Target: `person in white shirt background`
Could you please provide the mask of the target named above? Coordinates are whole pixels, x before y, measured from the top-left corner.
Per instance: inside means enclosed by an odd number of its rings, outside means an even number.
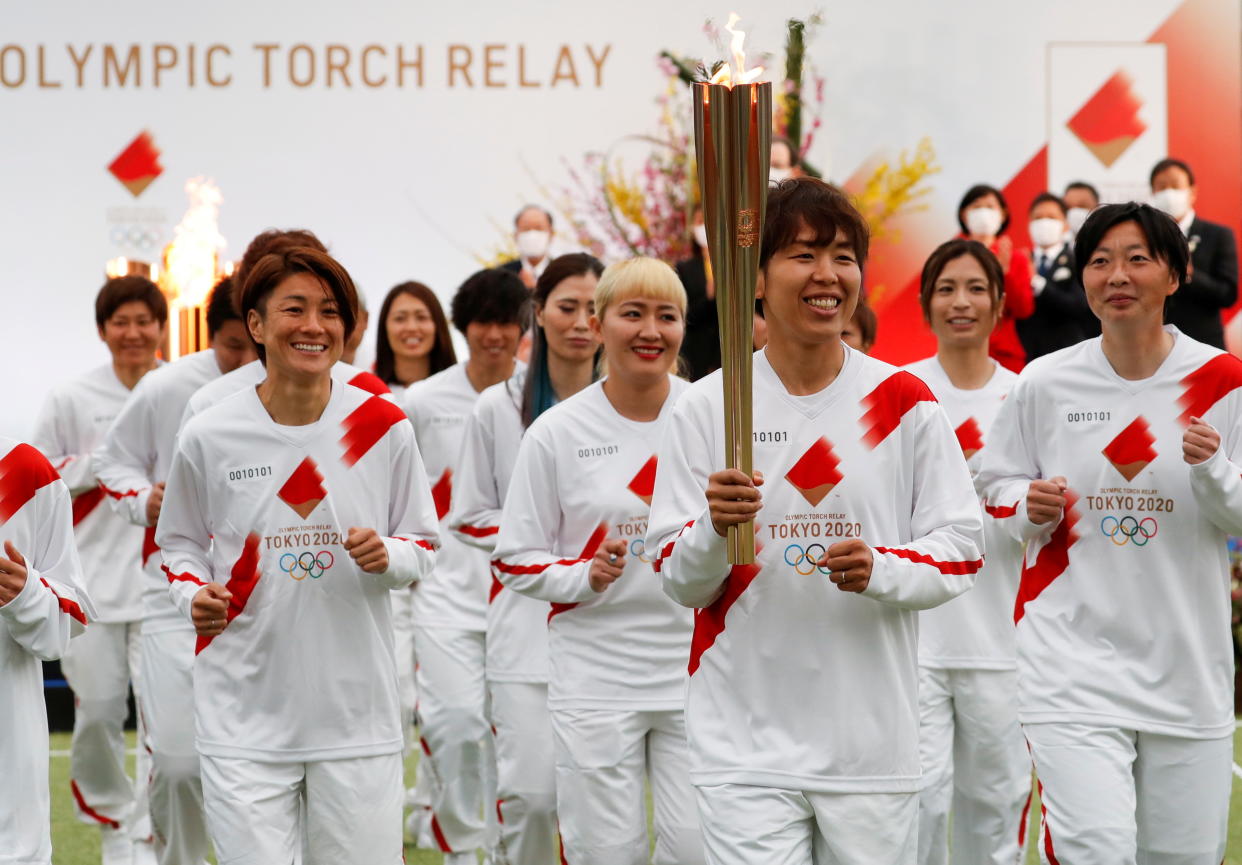
[[[1029,542],[1015,610],[1020,718],[1042,788],[1045,859],[1083,865],[1217,865],[1225,856],[1234,730],[1227,535],[1242,533],[1242,361],[1164,324],[1167,304],[1185,281],[1190,250],[1176,222],[1146,204],[1103,205],[1093,212],[1077,235],[1076,266],[1103,335],[1039,359],[1023,372],[994,423],[978,482],[989,503],[1018,510],[1014,525]]]
[[[840,190],[812,177],[783,181],[769,191],[757,291],[768,327],[767,347],[754,355],[754,475],[724,467],[723,398],[719,373],[695,383],[677,403],[662,447],[646,545],[668,595],[696,611],[685,716],[707,861],[716,865],[823,862],[862,865],[916,861],[920,775],[918,744],[917,613],[969,590],[983,562],[981,510],[950,422],[926,386],[914,376],[844,346],[840,335],[858,300],[869,237],[865,220]],[[757,562],[730,567],[725,539],[727,528],[755,519]]]
[[[418,711],[424,756],[419,771],[430,773],[432,807],[429,817],[431,842],[445,854],[449,865],[475,861],[475,850],[492,846],[497,830],[495,804],[495,756],[486,705],[485,644],[490,571],[485,553],[462,543],[447,530],[465,426],[482,390],[508,380],[521,366],[515,356],[519,339],[529,322],[529,292],[512,270],[499,268],[477,271],[458,288],[450,305],[451,323],[466,337],[469,358],[407,389],[402,403],[410,419],[432,484],[432,493],[441,527],[442,547],[435,571],[415,588],[413,599],[414,644],[417,661]],[[426,834],[419,822],[424,813],[415,809],[406,828],[418,840]]]
[[[94,618],[95,612],[83,588],[83,575],[73,536],[71,495],[45,456],[29,445],[0,437],[0,731],[0,760],[4,780],[0,787],[0,861],[33,865],[52,865],[48,731],[41,662],[56,660]]]
[[[686,294],[671,267],[652,258],[636,258],[613,264],[599,277],[591,326],[603,343],[607,377],[542,414],[523,438],[502,514],[493,567],[507,588],[550,603],[548,696],[555,750],[557,808],[566,862],[599,865],[638,865],[649,860],[644,789],[650,784],[654,808],[654,864],[693,865],[704,857],[687,770],[683,715],[686,657],[690,644],[691,614],[661,594],[644,539],[660,440],[673,406],[688,383],[672,375],[683,336]]]
[[[52,390],[38,419],[32,444],[49,457],[73,495],[74,534],[83,565],[84,583],[99,613],[90,631],[69,646],[60,664],[76,700],[70,762],[71,788],[79,820],[100,826],[104,865],[128,865],[135,856],[146,862],[153,859],[147,803],[148,754],[139,748],[134,781],[125,772],[124,724],[130,686],[140,707],[142,696],[140,650],[143,531],[102,504],[107,495],[93,474],[90,456],[140,379],[158,365],[156,353],[163,338],[169,309],[160,288],[143,276],[127,276],[108,280],[95,298],[95,314],[99,335],[111,354],[111,362]],[[140,739],[144,723],[141,712],[137,713]]]
[[[169,476],[157,534],[175,606],[195,624],[194,705],[208,826],[220,861],[234,863],[308,862],[395,865],[401,862],[402,738],[389,594],[425,576],[434,564],[437,529],[428,485],[411,427],[391,400],[334,380],[331,372],[356,322],[356,290],[347,272],[325,252],[299,247],[263,255],[244,276],[240,305],[267,377],[206,409],[184,425]]]
[[[594,310],[594,292],[603,265],[590,254],[572,253],[553,260],[538,281],[533,297],[535,321],[530,366],[482,393],[466,426],[449,527],[462,542],[493,554],[503,505],[525,429],[548,409],[592,383],[599,341],[588,325]],[[486,677],[497,760],[497,811],[500,827],[492,865],[544,865],[557,859],[556,788],[551,724],[547,704],[547,628],[548,604],[507,589],[494,576],[488,595],[486,647]]]
[[[141,379],[92,457],[92,467],[114,510],[133,524],[145,527],[142,555],[143,574],[141,656],[144,698],[141,710],[146,732],[141,747],[151,752],[149,801],[155,852],[162,865],[205,862],[210,846],[205,820],[193,716],[185,707],[192,704],[193,628],[171,605],[159,550],[153,539],[185,405],[198,388],[256,358],[255,348],[237,310],[234,279],[226,276],[215,285],[205,307],[209,348],[161,367]]]
[[[919,616],[920,751],[924,785],[920,798],[919,865],[946,865],[952,862],[1009,865],[1019,860],[1031,787],[1031,764],[1017,719],[1016,653],[1011,619],[1022,559],[1022,545],[1002,524],[1017,512],[983,503],[986,561],[971,591]],[[904,367],[927,384],[945,411],[972,473],[978,470],[994,418],[1018,376],[989,357],[989,337],[1003,310],[1004,273],[995,255],[977,241],[958,239],[944,243],[928,257],[921,274],[919,300],[925,320],[936,338],[937,354]]]
[[[380,307],[376,337],[375,376],[388,387],[395,400],[401,400],[407,388],[454,365],[456,356],[445,314],[438,298],[430,287],[415,281],[405,281],[391,288]],[[392,593],[395,646],[407,754],[418,746],[414,736],[417,702],[415,667],[413,605],[413,587]],[[417,772],[415,785],[406,791],[406,805],[413,809],[414,837],[417,842],[423,830],[430,833],[430,825],[424,826],[431,808],[429,772]]]

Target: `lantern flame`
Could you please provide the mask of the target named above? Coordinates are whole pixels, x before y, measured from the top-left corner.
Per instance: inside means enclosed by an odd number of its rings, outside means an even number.
[[[745,31],[737,30],[734,26],[742,19],[735,13],[731,13],[724,29],[731,34],[730,50],[733,56],[734,68],[725,63],[712,77],[709,83],[714,84],[722,84],[730,87],[740,84],[748,84],[756,81],[763,73],[765,69],[761,66],[757,66],[752,69],[746,69],[746,63],[744,47]]]
[[[185,190],[190,202],[189,208],[174,231],[174,238],[164,252],[163,288],[178,307],[195,307],[204,304],[217,279],[217,263],[225,241],[219,231],[218,222],[222,196],[218,187],[209,179],[198,177],[187,181]]]

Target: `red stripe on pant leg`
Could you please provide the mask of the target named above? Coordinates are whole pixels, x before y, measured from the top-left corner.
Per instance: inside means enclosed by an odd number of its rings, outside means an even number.
[[[503,800],[498,798],[496,801],[496,811],[498,823],[502,825],[505,823],[502,812],[501,807]]]
[[[1022,812],[1021,819],[1018,831],[1018,845],[1020,853],[1024,847],[1026,839],[1026,834],[1028,827],[1031,806],[1033,798],[1033,785],[1031,790],[1029,790]]]
[[[560,865],[569,865],[565,852],[565,847],[562,835],[559,829],[559,818],[557,821],[557,837],[559,853],[559,861]]]
[[[449,845],[445,836],[443,833],[436,816],[433,811],[431,818],[431,827],[436,841],[443,853],[450,853],[454,852]]]
[[[87,816],[103,825],[115,830],[120,829],[120,823],[101,814],[89,806],[85,800],[76,781],[71,780],[71,790],[74,798],[81,812]]]
[[[1044,838],[1045,852],[1049,865],[1061,865],[1054,852],[1054,847],[1051,833],[1048,826],[1047,815],[1047,810],[1044,797],[1044,790],[1042,782],[1038,782],[1038,786],[1041,798],[1041,828]]]

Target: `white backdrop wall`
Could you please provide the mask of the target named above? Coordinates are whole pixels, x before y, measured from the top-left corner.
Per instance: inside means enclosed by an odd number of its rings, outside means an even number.
[[[0,328],[5,349],[0,378],[0,434],[25,436],[49,386],[107,359],[93,327],[92,302],[107,258],[140,252],[118,241],[143,226],[167,234],[185,209],[184,181],[199,174],[214,178],[224,195],[220,226],[235,258],[255,233],[268,227],[310,227],[352,272],[375,310],[388,287],[409,277],[426,281],[446,300],[523,202],[540,198],[532,175],[555,187],[567,180],[561,160],[606,147],[625,134],[655,131],[663,77],[654,60],[661,48],[699,57],[715,54],[701,29],[706,17],[724,18],[730,7],[713,0],[633,0],[627,3],[363,0],[327,7],[286,0],[194,2],[72,1],[0,6],[0,258]],[[960,191],[980,180],[1002,186],[1047,139],[1046,68],[1049,42],[1143,42],[1177,6],[1177,0],[956,0],[944,3],[892,0],[827,5],[809,57],[828,80],[824,126],[809,157],[835,179],[844,179],[878,149],[894,152],[930,135],[942,166],[931,205],[951,235]],[[786,17],[808,15],[816,7],[789,1],[731,0],[755,49],[781,52]],[[140,131],[148,129],[161,153],[162,174],[136,199],[105,168]],[[136,43],[142,75],[121,85],[105,51],[123,60]],[[337,72],[328,87],[328,45],[349,49],[351,87]],[[469,47],[473,86],[448,70],[451,46]],[[178,60],[154,85],[155,44],[174,45]],[[422,59],[421,87],[414,68],[397,82],[396,47]],[[306,81],[312,52],[318,62],[309,86],[290,82],[289,52],[299,44],[293,74]],[[576,87],[562,59],[559,80],[552,81],[563,45],[574,62]],[[358,61],[369,44],[369,78],[382,86],[364,86]],[[485,45],[494,61],[491,87],[483,86]],[[212,75],[221,86],[209,86],[205,59],[214,44]],[[190,46],[194,46],[194,85],[190,87]]]

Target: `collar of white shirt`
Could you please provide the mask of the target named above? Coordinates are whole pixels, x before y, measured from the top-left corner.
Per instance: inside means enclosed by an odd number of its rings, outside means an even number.
[[[1195,211],[1191,208],[1186,214],[1178,223],[1184,235],[1188,237],[1190,229],[1196,217]]]

